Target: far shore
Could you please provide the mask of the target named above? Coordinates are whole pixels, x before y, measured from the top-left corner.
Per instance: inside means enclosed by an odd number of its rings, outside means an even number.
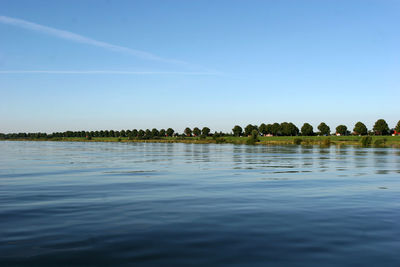
[[[0,141],[50,141],[73,142],[129,142],[152,143],[179,143],[202,144],[249,144],[250,137],[223,136],[223,137],[214,138],[210,137],[203,138],[197,137],[165,137],[154,139],[130,139],[127,137],[95,137],[91,138],[79,137],[63,137],[23,139],[3,139]],[[324,146],[333,145],[344,145],[363,146],[362,141],[361,143],[362,136],[274,136],[270,137],[260,136],[257,141],[251,144],[258,145],[320,145]],[[371,136],[372,140],[368,146],[377,147],[389,147],[400,148],[400,136]]]

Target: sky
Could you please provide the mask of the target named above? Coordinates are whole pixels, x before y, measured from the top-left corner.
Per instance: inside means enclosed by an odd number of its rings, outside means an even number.
[[[149,0],[137,1],[71,0],[45,1],[0,0],[0,132],[53,132],[71,130],[106,130],[166,128],[171,127],[181,133],[185,127],[209,127],[213,131],[230,132],[234,125],[241,125],[280,122],[293,122],[300,128],[306,121],[316,128],[322,120],[333,129],[341,123],[352,129],[357,121],[363,121],[370,130],[377,119],[384,118],[392,129],[400,119],[400,1],[394,0],[281,0],[211,0],[197,1]]]

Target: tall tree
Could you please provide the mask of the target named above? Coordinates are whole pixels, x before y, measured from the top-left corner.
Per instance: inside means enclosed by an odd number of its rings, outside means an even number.
[[[152,138],[153,136],[152,137],[152,132],[148,129],[146,129],[145,133],[145,137],[148,138]]]
[[[272,130],[273,126],[272,124],[267,124],[265,128],[266,128],[266,134],[272,134]]]
[[[159,131],[155,128],[153,128],[151,132],[152,136],[152,137],[156,137],[159,136]]]
[[[368,132],[368,130],[365,124],[361,122],[357,122],[354,127],[353,131],[358,135],[366,135]]]
[[[385,135],[389,134],[389,129],[388,125],[384,119],[381,119],[377,120],[373,128],[374,131],[376,135]]]
[[[172,128],[168,128],[166,132],[167,136],[172,137],[174,133],[174,130]]]
[[[284,136],[289,136],[290,134],[289,124],[287,122],[283,122],[280,124],[281,134]]]
[[[280,124],[280,127],[281,135],[288,136],[294,136],[298,135],[299,131],[299,128],[298,130],[297,126],[290,122],[284,122]]]
[[[290,136],[297,136],[299,134],[299,130],[297,126],[291,122],[290,121],[288,126],[289,128],[289,132]]]
[[[320,135],[330,135],[330,127],[323,122],[322,121],[318,127],[319,132],[320,130]]]
[[[400,133],[400,120],[399,120],[395,128],[396,132],[399,133]]]
[[[347,133],[347,126],[343,125],[340,125],[336,127],[336,133],[340,134],[341,135],[346,135]]]
[[[210,128],[206,127],[203,127],[202,131],[202,135],[204,136],[208,136],[210,132]]]
[[[304,136],[313,136],[314,134],[313,130],[313,126],[308,123],[304,123],[302,127],[301,128],[301,134]]]
[[[253,130],[257,130],[258,132],[258,127],[256,125],[252,125],[250,124],[246,126],[245,129],[244,135],[246,136],[250,136]]]
[[[267,125],[263,123],[259,126],[259,132],[264,135],[268,134],[267,133]]]
[[[197,127],[196,126],[193,130],[193,134],[196,136],[200,136],[201,134],[201,130]]]
[[[186,136],[191,136],[192,134],[192,130],[188,127],[186,128],[185,128],[184,132]]]
[[[271,134],[275,136],[277,136],[281,134],[281,125],[278,123],[273,123],[271,127]]]
[[[144,132],[141,128],[138,132],[137,136],[139,139],[144,137],[145,133],[145,130]]]
[[[232,130],[233,134],[236,136],[241,136],[243,132],[243,131],[242,127],[241,127],[237,125],[236,124]]]
[[[159,136],[161,137],[165,137],[166,135],[166,130],[165,129],[161,129],[159,132]]]

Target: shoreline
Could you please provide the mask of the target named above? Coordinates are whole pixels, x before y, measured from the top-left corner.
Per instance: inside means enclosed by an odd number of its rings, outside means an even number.
[[[198,144],[227,144],[246,145],[249,138],[247,137],[240,137],[227,136],[215,138],[209,137],[203,139],[196,137],[174,138],[146,139],[134,139],[130,140],[126,137],[95,137],[90,139],[83,137],[41,138],[30,139],[28,138],[14,139],[1,139],[0,141],[35,141],[39,142],[43,141],[58,142],[101,142],[144,143],[175,143]],[[322,146],[337,145],[343,145],[362,146],[360,141],[362,137],[360,136],[290,136],[279,136],[275,137],[259,137],[260,140],[250,145],[318,145]],[[372,142],[368,147],[385,147],[400,148],[400,136],[372,136]],[[380,140],[378,145],[376,140]]]

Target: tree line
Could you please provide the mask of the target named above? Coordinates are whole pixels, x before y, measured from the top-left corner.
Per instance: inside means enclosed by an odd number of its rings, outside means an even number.
[[[255,129],[260,135],[268,136],[266,135],[275,136],[313,136],[317,135],[322,136],[326,136],[331,135],[331,129],[326,123],[322,122],[318,125],[317,130],[319,131],[315,131],[312,125],[308,123],[304,123],[300,129],[297,126],[290,122],[285,122],[281,123],[265,124],[263,122],[260,126],[248,124],[244,129],[237,124],[232,130],[234,136],[250,136]],[[372,129],[370,131],[363,122],[358,122],[354,125],[352,133],[345,125],[338,125],[335,130],[334,134],[341,135],[388,135],[394,133],[400,133],[400,120],[397,124],[394,129],[390,129],[387,123],[384,119],[378,119],[375,123]]]
[[[218,137],[223,136],[250,136],[254,134],[268,136],[313,136],[317,135],[322,136],[326,136],[331,135],[331,129],[326,123],[322,122],[318,125],[316,132],[310,123],[304,123],[300,129],[294,124],[290,122],[277,123],[268,124],[262,123],[260,126],[249,124],[243,129],[239,124],[234,126],[231,133],[216,132],[212,134],[210,128],[206,127],[201,128],[197,127],[192,128],[186,127],[181,135],[172,128],[158,130],[156,128],[144,130],[140,129],[113,131],[115,130],[85,131],[75,131],[55,132],[51,134],[43,133],[10,133],[8,134],[0,133],[0,139],[39,139],[52,138],[75,137],[83,137],[89,139],[99,137],[105,138],[110,137],[137,139],[154,139],[166,137],[191,137],[193,136],[203,138],[210,136]],[[363,122],[358,122],[354,125],[352,133],[345,125],[338,125],[335,129],[335,134],[346,135],[388,135],[395,132],[400,134],[400,120],[397,124],[394,129],[390,129],[388,125],[384,119],[378,119],[370,131]]]
[[[81,137],[88,138],[102,137],[104,138],[115,137],[120,138],[127,137],[130,139],[155,139],[163,137],[174,137],[193,136],[206,137],[210,135],[210,129],[207,127],[203,127],[201,130],[197,127],[193,128],[193,130],[187,127],[182,134],[176,133],[174,129],[170,128],[157,130],[156,128],[143,130],[144,129],[122,130],[118,131],[111,130],[89,131],[75,131],[55,132],[51,134],[43,133],[14,133],[6,134],[0,133],[0,139],[29,139],[52,138],[74,137],[81,138]]]

